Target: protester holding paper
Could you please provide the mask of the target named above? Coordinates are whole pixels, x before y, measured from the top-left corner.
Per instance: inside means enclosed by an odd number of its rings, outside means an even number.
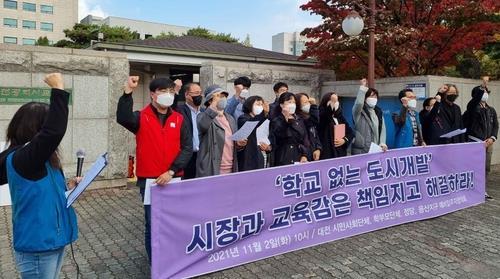
[[[345,118],[340,107],[337,94],[333,92],[329,92],[323,96],[319,106],[320,120],[318,128],[319,135],[322,145],[322,150],[320,159],[329,159],[347,156],[347,149],[354,137],[352,130]]]
[[[265,168],[267,166],[268,158],[268,154],[272,151],[270,142],[259,142],[257,136],[257,130],[265,120],[267,122],[267,115],[269,111],[269,105],[259,96],[251,96],[244,101],[243,108],[243,114],[238,119],[238,129],[242,128],[247,121],[256,121],[259,123],[249,136],[247,144],[237,152],[238,160],[238,171],[245,171]]]
[[[67,128],[68,118],[68,105],[70,94],[64,90],[64,83],[61,74],[55,73],[46,76],[44,81],[51,87],[50,105],[37,102],[29,102],[20,107],[15,114],[9,124],[6,137],[9,147],[4,152],[0,153],[0,185],[8,182],[10,189],[12,204],[13,240],[14,254],[18,270],[22,278],[58,278],[64,259],[64,252],[65,246],[75,241],[78,236],[77,219],[73,208],[66,206],[65,192],[67,188],[58,151],[58,147],[63,138]],[[73,178],[69,184],[69,188],[73,188],[79,180]]]
[[[450,132],[451,132],[465,128],[462,121],[462,115],[460,107],[454,103],[458,96],[459,92],[455,85],[447,84],[441,87],[435,98],[436,102],[426,118],[426,123],[423,125],[428,125],[429,129],[429,142],[425,142],[430,145],[456,143],[465,142],[465,134],[462,133],[452,137],[441,137]]]
[[[279,166],[297,163],[308,162],[307,157],[310,152],[307,134],[307,129],[303,120],[295,114],[296,110],[296,97],[293,93],[288,92],[281,94],[278,100],[279,106],[276,107],[278,115],[271,120],[270,131],[271,136],[274,140],[273,145],[273,156],[274,166]]]
[[[119,99],[117,109],[117,122],[136,136],[136,154],[137,162],[136,166],[137,184],[140,188],[141,197],[144,201],[146,179],[154,179],[157,185],[167,185],[173,177],[181,177],[183,168],[187,165],[192,155],[193,144],[190,125],[182,115],[171,108],[178,85],[166,78],[157,78],[152,80],[149,85],[151,103],[147,105],[140,111],[133,111],[133,102],[132,93],[138,85],[139,77],[131,75],[125,84],[124,93]],[[151,239],[150,226],[151,222],[150,205],[144,205],[145,217],[145,245],[148,256],[151,261]]]
[[[399,92],[398,97],[402,105],[399,113],[393,113],[393,121],[396,127],[395,142],[395,147],[398,148],[421,146],[425,145],[422,135],[422,131],[419,117],[416,112],[417,103],[416,96],[411,89],[404,89]]]
[[[205,89],[204,93],[206,110],[198,115],[197,121],[200,141],[200,147],[197,159],[197,177],[202,177],[222,174],[226,174],[238,171],[237,155],[236,150],[244,147],[247,143],[246,139],[235,141],[230,137],[237,131],[237,124],[233,117],[228,113],[224,111],[227,105],[227,98],[229,94],[218,85],[211,85]]]
[[[487,88],[489,77],[483,77],[483,84],[480,86],[474,87],[471,94],[472,98],[467,105],[467,109],[463,116],[464,122],[467,129],[467,137],[468,142],[483,141],[486,149],[486,158],[485,169],[487,176],[490,172],[492,152],[493,152],[493,144],[497,139],[499,126],[496,111],[494,107],[488,105],[487,101],[488,101],[490,94],[490,90]],[[487,193],[486,194],[486,198],[491,198]]]
[[[354,122],[355,138],[352,147],[352,154],[361,154],[368,153],[372,142],[380,146],[383,151],[387,151],[386,138],[386,129],[382,110],[377,105],[379,94],[376,89],[366,87],[366,79],[362,79],[355,103],[352,110]]]
[[[307,130],[307,134],[309,143],[309,148],[308,161],[317,161],[320,159],[320,155],[322,151],[322,147],[321,142],[319,138],[318,128],[319,122],[319,110],[315,99],[310,97],[305,93],[297,93],[296,95],[298,103],[297,110],[297,115],[302,118],[305,124]]]

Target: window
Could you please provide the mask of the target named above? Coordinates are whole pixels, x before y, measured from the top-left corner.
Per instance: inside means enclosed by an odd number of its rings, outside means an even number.
[[[51,31],[52,33],[53,29],[53,24],[51,23],[41,22],[40,27],[41,30],[46,31]]]
[[[41,5],[40,9],[41,13],[49,14],[53,14],[53,6],[49,5]]]
[[[17,1],[8,0],[4,0],[4,8],[11,9],[17,9]]]
[[[15,37],[5,37],[7,36],[3,37],[3,41],[4,43],[13,44],[17,44],[17,38]]]
[[[24,46],[25,45],[34,45],[36,44],[36,40],[34,39],[23,38],[22,42]]]
[[[36,29],[36,23],[35,21],[23,20],[23,28],[26,29]]]
[[[13,27],[13,28],[17,28],[18,24],[17,26],[17,19],[5,18],[4,17],[3,24],[4,26]]]
[[[36,12],[36,4],[33,3],[23,2],[23,10],[25,11]]]

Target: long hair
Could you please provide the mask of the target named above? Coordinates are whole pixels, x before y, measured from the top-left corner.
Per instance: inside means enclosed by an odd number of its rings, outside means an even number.
[[[39,132],[47,119],[49,108],[48,104],[37,102],[30,102],[21,106],[14,115],[8,126],[7,131],[6,139],[9,145],[9,148],[21,147],[32,140]],[[61,168],[61,165],[58,150],[56,150],[51,156],[49,160],[51,165],[55,168]]]

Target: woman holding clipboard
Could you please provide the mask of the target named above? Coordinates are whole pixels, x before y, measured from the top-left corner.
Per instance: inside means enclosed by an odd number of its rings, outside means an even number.
[[[342,113],[338,99],[338,94],[331,92],[324,95],[319,105],[320,119],[318,129],[320,140],[323,148],[320,159],[329,159],[347,156],[347,149],[354,137],[353,132]]]

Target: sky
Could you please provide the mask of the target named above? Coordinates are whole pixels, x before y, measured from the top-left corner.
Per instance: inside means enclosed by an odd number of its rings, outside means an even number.
[[[139,1],[123,0],[79,0],[79,20],[89,14],[102,17],[115,16],[161,23],[193,27],[199,26],[222,33],[228,33],[242,41],[249,34],[251,42],[254,47],[272,50],[272,36],[281,32],[288,32],[301,31],[306,27],[313,27],[321,23],[321,17],[301,10],[299,6],[309,1],[305,0],[167,0],[161,1],[143,0]]]

